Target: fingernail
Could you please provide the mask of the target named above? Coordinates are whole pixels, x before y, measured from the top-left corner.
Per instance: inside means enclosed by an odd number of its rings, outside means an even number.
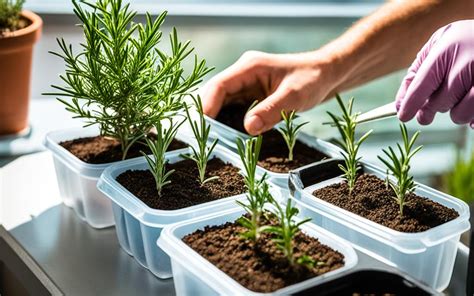
[[[245,126],[249,133],[250,132],[252,134],[258,134],[262,131],[264,127],[264,123],[260,117],[261,116],[255,115],[251,115],[251,116],[245,119]]]

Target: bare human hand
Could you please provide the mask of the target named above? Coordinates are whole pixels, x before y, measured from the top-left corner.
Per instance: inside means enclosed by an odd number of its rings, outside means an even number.
[[[305,111],[323,101],[330,93],[336,85],[335,75],[331,75],[332,68],[329,60],[319,59],[317,52],[313,52],[294,54],[271,54],[254,51],[250,51],[243,54],[237,62],[210,80],[204,88],[203,101],[204,113],[215,118],[223,105],[235,99],[244,99],[252,102],[257,99],[261,100],[246,116],[244,123],[245,128],[250,134],[255,135],[262,133],[270,129],[281,120],[281,110],[287,110]]]

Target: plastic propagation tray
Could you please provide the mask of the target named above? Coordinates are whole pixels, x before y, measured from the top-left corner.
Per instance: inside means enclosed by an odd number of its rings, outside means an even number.
[[[99,190],[112,200],[118,239],[122,248],[131,255],[143,266],[148,269],[159,278],[168,278],[172,276],[171,267],[168,255],[159,248],[156,248],[156,242],[164,227],[170,224],[224,210],[227,208],[236,206],[236,200],[245,200],[245,194],[238,195],[177,210],[160,210],[150,208],[116,181],[116,177],[127,170],[148,170],[148,165],[144,157],[121,162],[108,167],[102,175],[97,185]],[[216,157],[237,167],[242,168],[240,157],[220,145],[216,145],[211,157]],[[165,154],[170,164],[182,160],[180,156],[183,151],[176,151]],[[257,176],[262,176],[262,172],[258,169]]]
[[[206,116],[206,119],[212,127],[212,136],[219,139],[224,145],[233,151],[237,153],[237,146],[236,142],[238,138],[244,139],[249,139],[250,136],[234,129],[216,120]],[[297,137],[298,140],[312,148],[313,148],[325,154],[330,158],[341,158],[341,149],[335,145],[304,133],[305,132],[300,132]],[[262,168],[268,176],[270,181],[283,188],[287,188],[289,173],[276,173]]]
[[[279,290],[269,294],[258,293],[248,290],[193,250],[181,240],[184,236],[204,227],[210,225],[219,225],[229,222],[233,222],[244,213],[242,208],[234,208],[227,211],[185,221],[171,225],[165,228],[157,242],[158,247],[166,252],[170,256],[173,269],[174,282],[177,295],[204,295],[208,296],[215,295],[290,295],[308,288],[317,285],[325,279],[334,277],[343,272],[349,270],[355,266],[357,262],[357,256],[353,248],[348,243],[323,229],[311,223],[307,223],[301,226],[302,231],[311,236],[317,237],[320,242],[342,253],[345,257],[345,266],[325,274]]]
[[[405,272],[439,291],[443,290],[448,286],[452,273],[458,244],[461,234],[469,229],[469,207],[461,200],[417,183],[416,194],[430,199],[455,210],[459,213],[459,217],[453,220],[423,232],[415,233],[406,233],[393,230],[317,198],[311,194],[315,190],[341,181],[338,165],[341,160],[328,160],[315,165],[307,166],[295,171],[290,174],[289,185],[290,191],[293,197],[301,211],[301,215],[313,218],[313,222],[341,237],[350,241],[366,253]],[[363,163],[363,171],[383,179],[386,177],[385,173],[377,167]]]
[[[94,228],[104,228],[114,225],[114,221],[111,201],[96,189],[96,185],[99,178],[105,168],[117,162],[102,164],[90,164],[82,161],[58,144],[64,141],[85,137],[97,136],[100,133],[96,127],[89,127],[87,128],[80,128],[61,130],[48,133],[45,140],[45,146],[52,152],[57,178],[60,193],[65,205],[74,209],[78,216]],[[191,138],[185,131],[179,131],[176,138],[184,142],[189,143]]]
[[[442,294],[404,274],[392,271],[372,269],[362,269],[340,276],[335,279],[329,279],[322,283],[316,286],[294,294],[296,296],[308,296],[312,295],[325,296],[373,295],[405,295],[428,296],[441,296]]]

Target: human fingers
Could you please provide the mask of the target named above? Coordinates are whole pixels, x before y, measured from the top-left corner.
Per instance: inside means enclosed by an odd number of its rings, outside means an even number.
[[[204,113],[212,117],[217,116],[227,97],[229,97],[245,88],[259,83],[258,78],[258,71],[262,68],[265,61],[265,54],[256,52],[246,52],[238,61],[217,75],[210,79],[203,89],[203,109]]]
[[[466,93],[466,95],[459,101],[460,102],[451,109],[450,114],[452,121],[457,124],[470,124],[473,129],[474,117],[474,87],[470,87],[472,88]]]
[[[298,105],[298,100],[299,96],[298,92],[291,88],[281,84],[276,91],[256,105],[255,107],[248,112],[244,120],[244,125],[248,133],[252,135],[257,135],[269,130],[276,124],[281,121],[281,111],[299,110]]]
[[[442,55],[435,51],[431,51],[426,58],[421,64],[418,70],[414,76],[406,91],[405,96],[401,101],[399,110],[398,111],[398,116],[401,121],[407,121],[412,119],[424,105],[432,94],[439,88],[444,78],[445,70],[443,64],[439,61]]]

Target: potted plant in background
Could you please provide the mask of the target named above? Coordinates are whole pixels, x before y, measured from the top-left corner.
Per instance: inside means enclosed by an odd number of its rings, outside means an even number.
[[[470,212],[473,213],[474,211],[474,184],[473,180],[474,172],[474,151],[473,151],[470,158],[465,160],[458,156],[458,158],[451,172],[450,172],[443,176],[442,181],[442,187],[444,191],[462,200],[467,203],[470,207]],[[464,233],[461,239],[467,245],[469,241],[468,233]]]
[[[273,196],[265,176],[259,178],[255,174],[262,137],[248,139],[245,144],[239,139],[239,152],[245,171],[246,201],[237,201],[241,208],[232,209],[222,213],[182,222],[166,227],[158,240],[158,246],[170,255],[172,261],[176,293],[183,296],[192,293],[202,295],[251,295],[263,293],[292,294],[315,285],[326,277],[340,273],[354,266],[358,259],[353,249],[347,244],[325,232],[307,223],[310,219],[296,219],[298,211],[290,201],[284,206],[279,205],[278,198]]]
[[[357,154],[360,146],[370,133],[370,131],[357,140],[355,135],[357,114],[352,113],[352,98],[347,109],[339,96],[336,96],[342,111],[342,117],[330,114],[341,135],[342,141],[338,141],[344,151],[342,160],[330,160],[290,173],[290,189],[296,201],[305,215],[313,218],[316,223],[336,234],[346,238],[370,254],[396,267],[417,279],[440,291],[447,287],[452,273],[460,234],[469,228],[469,210],[466,204],[452,197],[415,182],[410,174],[410,160],[422,147],[414,148],[418,132],[410,139],[406,128],[402,123],[400,127],[403,144],[397,144],[396,150],[392,148],[384,149],[385,157],[379,157],[387,167],[388,172],[366,163],[361,162]]]
[[[103,173],[97,185],[99,190],[112,200],[118,239],[122,248],[134,257],[138,262],[160,278],[172,277],[170,257],[160,249],[155,248],[156,240],[160,237],[162,229],[170,224],[195,217],[222,211],[232,206],[227,201],[243,200],[245,190],[243,177],[241,173],[242,164],[233,152],[217,144],[217,140],[209,139],[210,127],[204,118],[200,97],[193,98],[195,112],[186,109],[186,120],[190,123],[193,136],[193,141],[187,151],[166,152],[166,146],[171,140],[177,128],[182,122],[171,124],[165,120],[157,124],[156,130],[157,134],[155,139],[147,140],[152,154],[137,159],[127,160],[110,166]],[[262,174],[257,170],[257,175]],[[197,117],[192,115],[197,113]]]
[[[152,128],[164,118],[172,118],[182,111],[184,99],[210,70],[204,62],[194,57],[194,68],[186,75],[181,63],[193,52],[189,42],[179,42],[177,30],[173,29],[170,35],[171,53],[168,54],[157,48],[162,36],[160,28],[166,18],[166,11],[154,19],[148,13],[144,24],[134,22],[136,13],[120,0],[105,0],[94,3],[87,1],[81,2],[73,1],[74,11],[79,20],[84,33],[85,41],[77,52],[62,39],[57,39],[61,52],[53,54],[65,61],[66,73],[60,76],[65,86],[52,85],[58,92],[46,93],[57,97],[75,117],[83,120],[87,128],[54,132],[47,135],[46,146],[53,152],[60,190],[66,204],[73,207],[81,218],[85,219],[91,226],[99,228],[114,225],[111,202],[97,190],[96,183],[101,173],[110,163],[129,158],[141,156],[141,151],[150,152],[145,142],[147,137],[153,138]],[[169,149],[185,148],[186,144],[172,139]]]
[[[298,116],[294,110],[287,111],[281,110],[282,122],[273,129],[263,134],[263,139],[260,157],[258,165],[266,170],[269,180],[280,186],[285,188],[287,186],[288,174],[289,171],[300,167],[326,159],[339,156],[340,149],[330,143],[321,140],[301,132],[301,129],[307,122],[298,123]],[[247,139],[250,137],[246,132],[243,124],[245,114],[259,102],[255,101],[250,105],[239,101],[225,106],[224,106],[215,119],[207,117],[207,119],[213,127],[213,131],[222,141],[227,146],[236,152],[237,149],[236,144],[236,138]]]
[[[30,91],[30,81],[33,51],[33,47],[40,37],[42,26],[42,19],[31,11],[21,10],[25,0],[0,0],[0,107],[0,135],[12,135],[17,134],[25,130],[28,126],[28,114]]]

